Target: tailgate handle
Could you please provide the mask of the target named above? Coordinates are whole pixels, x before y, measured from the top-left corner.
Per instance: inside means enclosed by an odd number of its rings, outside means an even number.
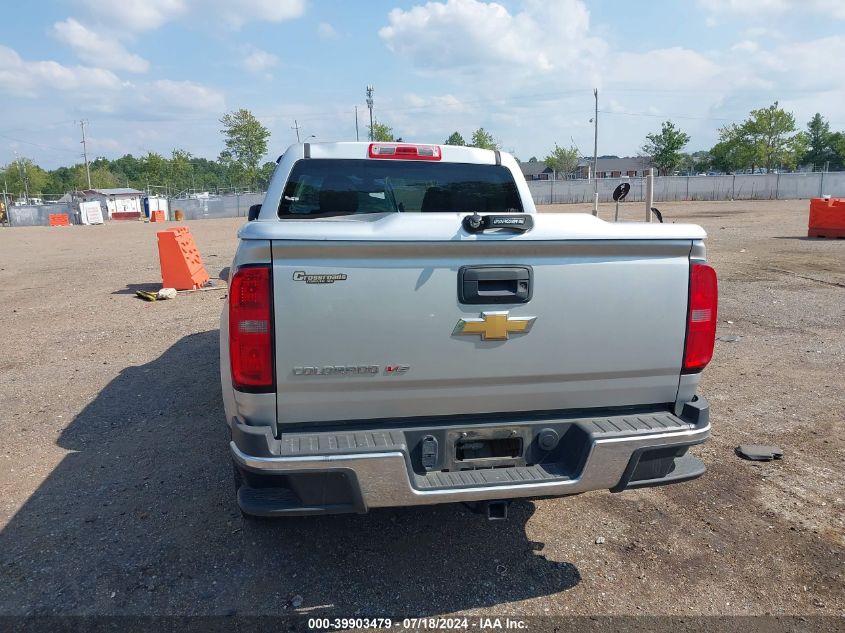
[[[533,229],[533,218],[530,214],[492,215],[486,215],[482,216],[477,213],[463,217],[462,225],[467,232],[471,234],[479,233],[489,229],[498,229],[519,232],[525,232]]]
[[[458,299],[461,304],[514,304],[527,303],[532,297],[532,278],[533,272],[531,266],[495,265],[484,265],[482,266],[465,266],[460,268],[458,274]]]

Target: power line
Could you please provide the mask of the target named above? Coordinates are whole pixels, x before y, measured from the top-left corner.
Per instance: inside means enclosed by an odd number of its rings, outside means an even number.
[[[36,147],[47,150],[64,152],[71,153],[78,155],[77,151],[42,144],[29,141],[6,135],[7,134],[0,134],[0,137],[13,141]]]
[[[45,123],[42,127],[32,128],[21,127],[15,128],[9,128],[1,131],[2,133],[15,132],[42,132],[46,129],[49,129],[76,123],[76,119],[70,120],[55,121],[51,123]]]

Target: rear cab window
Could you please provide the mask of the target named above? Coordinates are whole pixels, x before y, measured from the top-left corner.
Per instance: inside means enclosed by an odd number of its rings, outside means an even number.
[[[278,209],[279,218],[298,219],[364,214],[406,212],[511,213],[524,211],[514,178],[508,168],[500,165],[457,163],[437,163],[422,161],[387,161],[367,159],[305,159],[295,163],[287,182]]]

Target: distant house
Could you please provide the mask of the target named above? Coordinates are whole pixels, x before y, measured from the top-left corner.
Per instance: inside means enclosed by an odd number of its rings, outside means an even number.
[[[598,178],[641,177],[647,175],[649,168],[653,167],[649,157],[626,157],[624,158],[597,158],[596,173]],[[584,158],[579,161],[576,172],[577,178],[590,178],[594,161],[590,158]]]
[[[103,189],[91,189],[82,191],[80,201],[100,201],[106,208],[109,218],[114,219],[139,219],[143,213],[143,192],[132,188],[105,188]]]
[[[531,161],[527,162],[520,162],[519,164],[522,172],[526,180],[551,180],[554,176],[554,172],[552,168],[546,165],[546,163],[542,161]]]

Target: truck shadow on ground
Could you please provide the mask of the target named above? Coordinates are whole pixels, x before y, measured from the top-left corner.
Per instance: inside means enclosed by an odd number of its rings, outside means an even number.
[[[228,448],[228,432],[223,422],[217,363],[218,332],[212,331],[186,336],[150,364],[124,369],[62,432],[57,443],[69,452],[0,533],[0,614],[290,614],[301,598],[301,613],[344,616],[433,615],[527,599],[565,591],[580,582],[579,570],[570,563],[549,561],[538,552],[543,544],[530,542],[524,529],[535,508],[530,502],[515,502],[508,522],[489,522],[458,505],[375,511],[369,514],[289,519],[278,522],[243,522],[235,504]]]

